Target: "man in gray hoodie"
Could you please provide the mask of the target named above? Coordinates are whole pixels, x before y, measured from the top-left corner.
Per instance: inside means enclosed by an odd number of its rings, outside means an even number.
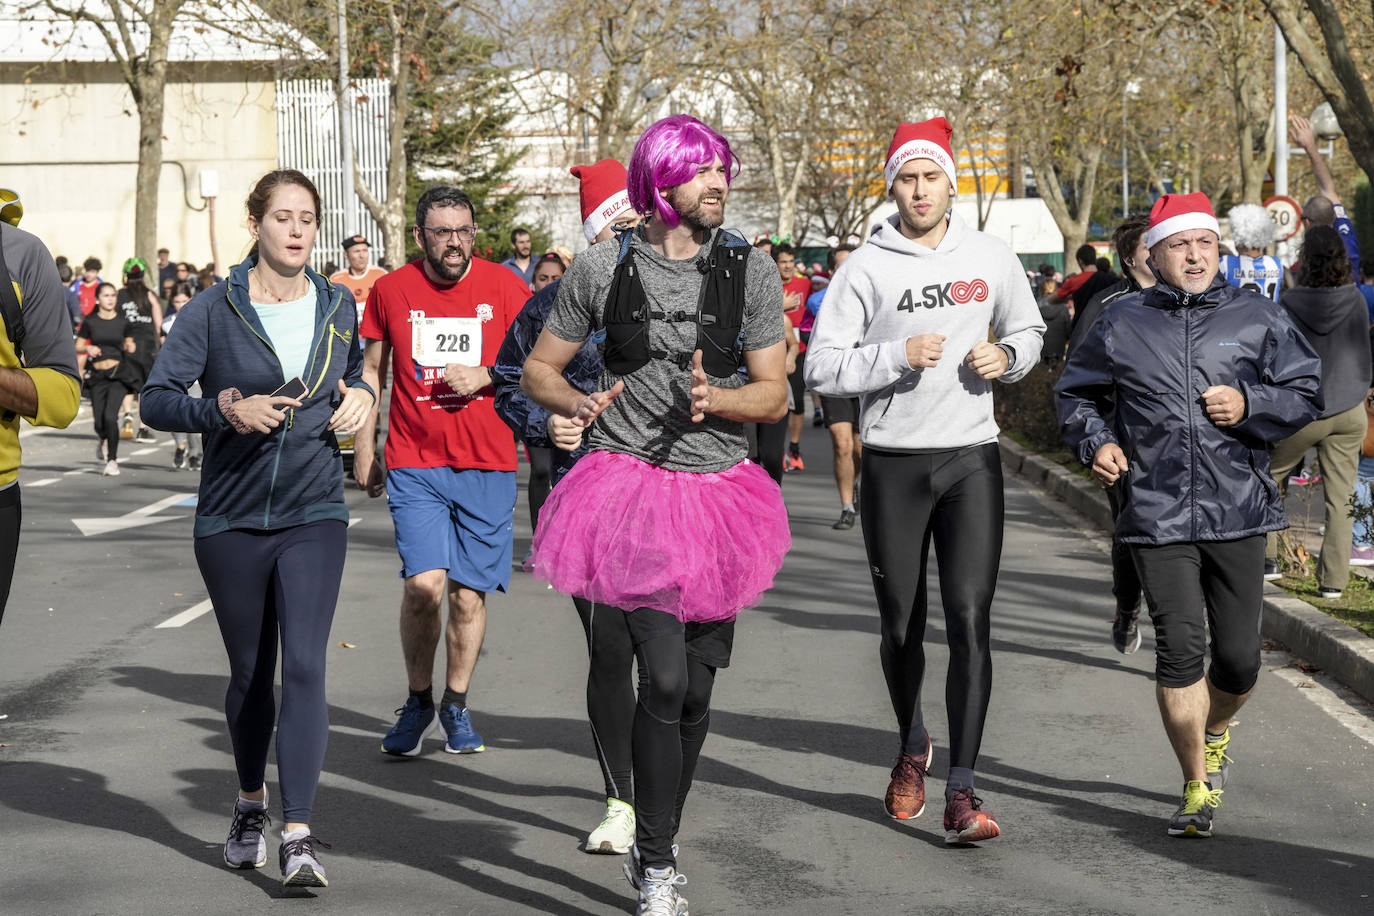
[[[951,739],[944,826],[948,843],[972,843],[999,836],[998,824],[974,793],[974,773],[991,691],[990,609],[999,569],[1003,523],[1003,488],[990,382],[1020,380],[1039,360],[1045,328],[1018,259],[1004,243],[970,228],[950,207],[957,179],[948,123],[940,117],[918,124],[900,124],[889,149],[884,176],[898,210],[837,271],[811,338],[806,385],[824,396],[861,398],[860,440],[865,454],[861,500],[862,527],[881,618],[881,661],[900,731],[901,749],[885,799],[888,814],[897,819],[915,818],[924,810],[926,775],[933,749],[921,717],[920,694],[925,665],[926,560],[934,538],[950,653],[946,692]]]

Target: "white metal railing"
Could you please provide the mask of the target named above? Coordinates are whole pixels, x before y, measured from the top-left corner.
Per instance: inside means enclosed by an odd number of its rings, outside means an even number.
[[[344,266],[342,239],[361,232],[372,245],[374,262],[382,256],[381,230],[360,200],[344,202],[338,115],[333,82],[326,80],[277,80],[276,85],[276,113],[279,167],[299,169],[314,181],[322,198],[323,213],[312,266],[320,269],[328,260]],[[372,192],[384,201],[388,158],[389,107],[388,103],[389,81],[384,79],[353,80],[353,144],[360,171]]]

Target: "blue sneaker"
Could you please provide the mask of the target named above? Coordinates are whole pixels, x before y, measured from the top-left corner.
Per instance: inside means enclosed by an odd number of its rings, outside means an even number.
[[[439,720],[447,737],[447,741],[444,748],[446,752],[456,754],[476,753],[486,750],[483,740],[473,726],[469,711],[465,708],[460,709],[453,703],[441,706],[439,713]]]
[[[423,739],[433,733],[438,725],[438,716],[434,707],[422,708],[417,698],[410,697],[403,706],[395,711],[399,719],[383,739],[381,746],[382,752],[391,755],[413,757],[420,753]]]

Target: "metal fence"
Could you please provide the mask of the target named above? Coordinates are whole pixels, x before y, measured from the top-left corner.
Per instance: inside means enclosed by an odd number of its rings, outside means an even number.
[[[278,166],[300,170],[314,181],[322,197],[323,211],[312,267],[321,268],[327,260],[344,266],[342,239],[361,232],[372,245],[374,261],[382,255],[380,227],[360,200],[344,202],[337,104],[332,81],[324,80],[277,80],[276,85],[277,108]],[[360,171],[370,190],[381,200],[385,200],[389,120],[388,95],[390,81],[383,79],[354,80],[353,144]]]

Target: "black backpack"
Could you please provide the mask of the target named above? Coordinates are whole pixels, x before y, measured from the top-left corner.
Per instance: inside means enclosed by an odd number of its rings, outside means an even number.
[[[628,375],[654,359],[671,361],[684,371],[691,368],[692,352],[676,353],[649,348],[649,322],[650,318],[671,322],[694,322],[698,328],[695,348],[703,352],[703,370],[710,376],[723,379],[736,373],[742,364],[741,328],[743,324],[746,265],[751,247],[742,237],[721,230],[707,257],[696,264],[703,275],[696,311],[666,313],[651,309],[630,253],[632,231],[621,234],[616,270],[603,312],[604,334],[600,349],[607,369],[617,375]]]

